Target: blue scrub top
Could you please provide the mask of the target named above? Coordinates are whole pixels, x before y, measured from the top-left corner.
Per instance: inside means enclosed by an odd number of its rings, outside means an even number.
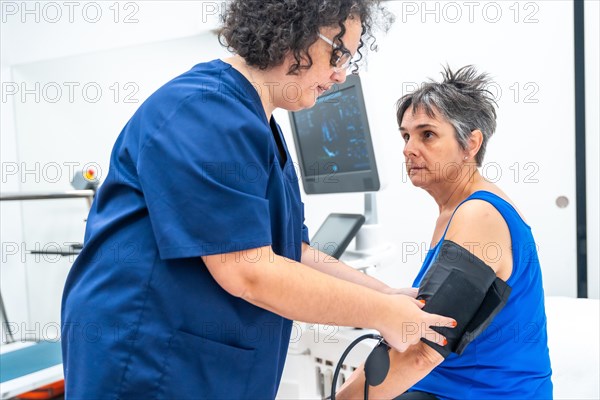
[[[297,178],[280,130],[274,119],[268,122],[257,91],[244,77],[227,63],[217,60],[200,64],[164,85],[144,102],[123,129],[112,152],[109,172],[95,199],[87,223],[84,248],[76,260],[66,282],[62,307],[62,338],[67,397],[72,398],[207,398],[274,398],[280,381],[291,331],[291,321],[230,295],[217,284],[202,261],[201,256],[272,246],[275,253],[299,261],[302,241],[308,242]],[[281,137],[284,153],[280,154],[273,135]],[[245,253],[249,261],[256,257],[255,251]]]

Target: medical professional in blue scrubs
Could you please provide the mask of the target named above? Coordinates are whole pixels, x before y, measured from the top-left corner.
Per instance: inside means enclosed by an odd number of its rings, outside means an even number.
[[[387,14],[372,1],[314,0],[243,0],[230,2],[219,39],[235,54],[227,59],[201,63],[161,87],[143,103],[123,129],[113,149],[108,176],[98,192],[88,219],[84,247],[66,281],[62,311],[62,337],[67,399],[191,398],[270,399],[276,396],[294,320],[378,329],[396,349],[403,351],[424,336],[443,344],[444,339],[427,327],[452,324],[454,320],[422,312],[420,302],[340,263],[325,262],[325,256],[309,246],[297,179],[283,135],[272,114],[274,109],[297,110],[313,106],[317,97],[336,83],[343,83],[350,60],[370,37],[373,16]]]

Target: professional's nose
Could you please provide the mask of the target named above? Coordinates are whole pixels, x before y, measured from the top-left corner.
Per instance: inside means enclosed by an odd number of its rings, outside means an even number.
[[[334,69],[332,76],[331,74],[331,79],[335,82],[339,84],[341,84],[345,82],[346,80],[346,71],[342,69],[343,70]]]

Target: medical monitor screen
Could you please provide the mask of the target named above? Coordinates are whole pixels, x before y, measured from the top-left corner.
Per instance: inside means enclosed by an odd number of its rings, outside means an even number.
[[[294,140],[299,159],[305,192],[309,194],[324,193],[378,191],[380,186],[367,117],[359,77],[351,74],[343,85],[338,85],[319,98],[314,107],[304,110],[290,113],[290,117]]]
[[[361,214],[345,214],[331,213],[318,230],[311,240],[311,246],[335,258],[339,259],[342,255],[365,221],[365,217]]]

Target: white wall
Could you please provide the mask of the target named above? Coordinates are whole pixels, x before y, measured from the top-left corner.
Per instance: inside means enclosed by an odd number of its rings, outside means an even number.
[[[131,1],[127,0],[111,1],[54,2],[45,0],[33,2],[3,1],[1,6],[2,18],[2,34],[0,38],[0,57],[3,65],[15,65],[127,47],[148,43],[192,36],[217,26],[219,15],[226,1],[206,1],[202,0],[188,1],[167,0],[157,1]]]
[[[22,225],[22,208],[20,202],[0,202],[0,227],[1,253],[2,259],[0,265],[0,290],[7,314],[5,318],[11,325],[11,330],[14,334],[15,339],[20,338],[19,333],[14,327],[28,323],[28,291],[26,275]],[[1,192],[18,192],[20,188],[20,181],[12,172],[18,164],[17,139],[14,117],[14,102],[8,99],[0,103],[0,141],[2,174],[1,181]],[[4,82],[13,80],[11,68],[3,66],[0,71],[0,81]],[[0,337],[5,338],[5,332],[1,332]],[[2,325],[0,329],[4,329],[6,325]]]

